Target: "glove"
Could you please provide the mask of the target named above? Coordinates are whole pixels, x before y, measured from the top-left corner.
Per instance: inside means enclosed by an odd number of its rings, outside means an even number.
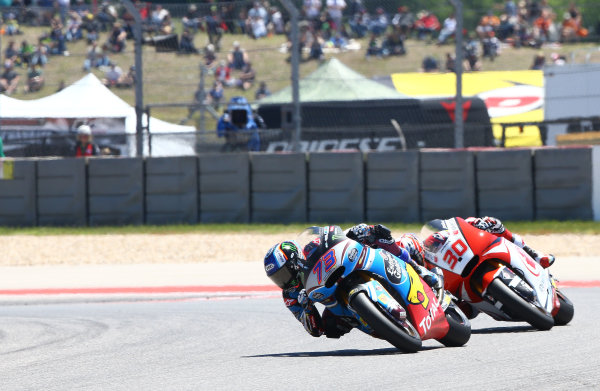
[[[385,226],[380,224],[376,224],[371,229],[371,235],[377,243],[389,245],[394,243],[393,236],[392,238],[391,231]]]
[[[306,309],[309,307],[310,301],[306,293],[306,291],[305,289],[301,289],[298,294],[297,300],[299,305],[304,309]]]
[[[487,217],[480,218],[475,221],[474,226],[479,229],[492,233],[497,234],[501,234],[505,232],[505,228],[500,220],[493,217]]]
[[[372,244],[374,241],[371,231],[371,227],[366,224],[362,223],[353,227],[348,231],[347,236],[349,238],[363,244]]]

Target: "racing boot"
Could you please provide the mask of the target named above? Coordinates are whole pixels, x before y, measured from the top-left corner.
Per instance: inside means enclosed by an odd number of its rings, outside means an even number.
[[[554,263],[555,259],[555,257],[551,254],[546,254],[548,255],[538,253],[538,252],[526,245],[524,245],[523,250],[529,255],[544,268],[548,268]]]

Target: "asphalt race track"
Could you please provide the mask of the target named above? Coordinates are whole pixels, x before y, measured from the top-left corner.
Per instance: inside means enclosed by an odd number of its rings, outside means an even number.
[[[22,305],[0,307],[0,390],[105,390],[312,389],[462,389],[534,389],[553,390],[598,389],[600,380],[600,288],[573,288],[564,290],[575,304],[575,318],[570,325],[542,332],[532,330],[524,323],[499,323],[483,315],[473,321],[473,334],[467,346],[460,348],[445,348],[435,341],[426,341],[423,351],[416,354],[402,354],[383,342],[354,331],[339,340],[309,337],[278,298],[72,304]]]

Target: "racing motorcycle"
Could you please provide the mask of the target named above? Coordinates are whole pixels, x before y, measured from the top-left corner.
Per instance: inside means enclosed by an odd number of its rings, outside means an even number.
[[[443,271],[445,288],[456,297],[497,320],[506,321],[524,321],[541,330],[549,330],[555,325],[565,325],[573,319],[574,309],[572,302],[557,288],[556,280],[551,276],[548,269],[543,268],[518,246],[506,239],[475,228],[459,217],[446,220],[432,220],[424,226],[421,233],[425,237],[424,246],[427,267],[440,267]]]
[[[401,259],[382,249],[374,249],[347,238],[338,226],[333,226],[308,228],[298,239],[307,254],[306,260],[301,263],[300,275],[308,296],[313,301],[327,306],[335,315],[353,318],[359,329],[366,333],[386,340],[399,349],[408,352],[415,352],[422,347],[422,340],[435,339],[447,346],[462,346],[470,339],[471,329],[469,320],[453,301],[453,297],[442,288],[436,294],[411,266]]]

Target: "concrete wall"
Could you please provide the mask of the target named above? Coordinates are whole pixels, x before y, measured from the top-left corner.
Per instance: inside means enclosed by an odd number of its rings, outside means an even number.
[[[396,221],[415,222],[420,221],[419,188],[419,153],[415,150],[405,152],[393,152],[371,153],[367,154],[366,167],[366,220],[371,221]]]
[[[363,155],[359,153],[314,153],[309,156],[308,167],[308,219],[312,222],[356,222],[364,220],[364,184]]]
[[[434,151],[430,152],[421,152],[420,159],[420,188],[421,210],[421,220],[426,221],[438,218],[447,218],[457,216],[474,216],[476,212],[475,179],[475,169],[473,153],[468,151]]]
[[[511,150],[499,151],[479,151],[475,153],[476,188],[478,204],[478,216],[494,216],[506,221],[525,220],[532,220],[534,216],[534,203],[533,196],[534,192],[532,164],[533,160],[531,150]]]
[[[87,224],[86,168],[85,159],[63,159],[41,160],[37,162],[37,212],[39,225],[52,225],[79,226]]]
[[[11,171],[12,175],[8,178],[4,179],[0,179],[0,224],[8,226],[33,226],[37,224],[36,203],[36,162],[31,160],[19,160],[15,161],[3,161],[7,165],[6,172]]]
[[[107,159],[90,159],[88,165],[89,225],[132,225],[144,223],[144,196],[143,165],[144,161],[140,158],[129,158]]]
[[[146,223],[151,224],[178,224],[182,223],[193,224],[198,222],[198,166],[196,157],[165,157],[146,159],[145,165],[146,169],[145,175]]]
[[[250,182],[249,177],[250,169],[249,154],[239,153],[241,154],[216,154],[200,155],[199,160],[198,181],[199,185],[200,217],[200,222],[232,222],[245,223],[250,221]]]
[[[549,219],[568,220],[580,219],[588,220],[593,218],[592,201],[592,148],[563,148],[561,149],[541,149],[536,151],[534,155],[535,201],[535,217],[539,220]]]
[[[252,192],[251,196],[252,204],[252,222],[276,222],[280,223],[303,222],[307,220],[307,198],[306,169],[307,163],[305,154],[285,154],[281,155],[267,154],[256,154],[251,156],[251,164]]]
[[[380,153],[238,154],[203,155],[195,157],[151,158],[118,158],[14,160],[1,160],[0,174],[0,225],[14,226],[51,225],[74,225],[170,224],[206,222],[341,223],[405,221],[414,222],[438,218],[492,215],[504,220],[559,219],[600,219],[600,148],[543,148],[530,150],[418,151]]]

